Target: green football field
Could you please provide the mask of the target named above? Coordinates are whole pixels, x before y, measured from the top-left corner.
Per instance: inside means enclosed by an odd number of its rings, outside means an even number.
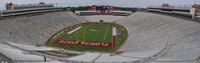
[[[124,27],[116,24],[114,25],[110,23],[85,23],[87,24],[82,24],[78,26],[73,27],[68,31],[62,32],[61,34],[61,31],[54,35],[54,38],[50,38],[47,42],[47,45],[52,47],[56,47],[63,48],[67,50],[84,51],[94,51],[105,52],[109,52],[120,47],[125,41],[127,37],[128,34],[125,28],[122,28]],[[115,46],[116,44],[115,48],[96,47],[88,46],[81,46],[69,45],[65,45],[57,44],[57,40],[75,41],[94,42],[107,42],[111,43],[112,41],[112,31],[113,27],[116,27],[118,32],[117,33],[118,35],[116,37],[116,41]],[[77,28],[79,29],[76,29]]]
[[[100,42],[111,42],[112,40],[111,41],[112,37],[112,25],[104,24],[83,24],[80,29],[70,34],[64,34],[63,39],[68,40],[78,41],[82,41],[89,42],[87,41]]]

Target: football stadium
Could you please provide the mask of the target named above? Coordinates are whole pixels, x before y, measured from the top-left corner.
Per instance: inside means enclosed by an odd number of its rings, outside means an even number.
[[[92,51],[110,52],[120,47],[126,39],[128,34],[126,29],[122,26],[115,23],[95,22],[89,22],[85,23],[79,24],[66,28],[63,30],[57,33],[48,41],[47,45],[54,47],[59,47],[65,49],[72,50],[83,51],[87,50]]]
[[[200,1],[196,0],[128,0],[83,0],[16,0],[0,0],[0,63],[200,63]]]

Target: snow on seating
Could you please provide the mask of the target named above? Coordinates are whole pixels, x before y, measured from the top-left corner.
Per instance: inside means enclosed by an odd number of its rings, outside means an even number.
[[[103,54],[98,58],[96,59],[95,63],[132,63],[136,61],[136,62],[140,60],[142,58],[130,58],[117,55],[113,56],[110,56],[110,54]]]
[[[102,54],[100,53],[85,53],[85,54],[73,57],[66,59],[70,61],[81,62],[93,62],[95,59],[96,58],[100,55]]]
[[[44,58],[40,56],[30,54],[27,52],[26,52],[16,49],[10,47],[5,45],[5,47],[1,47],[0,50],[0,52],[9,58],[15,61],[44,61]],[[49,60],[51,59],[46,59]]]
[[[48,39],[49,38],[54,34],[59,31],[69,26],[70,26],[81,23],[82,22],[87,22],[80,19],[74,14],[70,12],[54,12],[52,13],[48,13],[40,15],[32,16],[20,16],[12,19],[0,20],[0,33],[1,31],[0,37],[3,39],[0,39],[0,41],[5,42],[3,41],[8,41],[17,43],[33,45],[38,44],[43,45]]]
[[[91,15],[87,16],[80,16],[80,18],[91,21],[92,22],[99,22],[99,20],[104,20],[104,22],[112,22],[122,18],[125,18],[125,16],[119,16],[105,15],[95,15],[89,16]]]
[[[54,62],[58,63],[62,63],[63,62],[56,61],[49,58],[46,58],[46,62],[45,61],[44,57],[42,56],[32,54],[28,52],[23,51],[18,49],[16,49],[7,45],[0,45],[0,53],[11,59],[13,62],[19,63],[56,63]]]
[[[59,49],[48,47],[43,47],[45,46],[39,47],[31,45],[18,44],[11,42],[9,42],[7,43],[13,46],[18,47],[25,50],[34,51],[57,51],[61,49]]]
[[[173,17],[156,14],[150,13],[141,12],[137,12],[132,15],[125,18],[116,21],[120,24],[127,28],[129,35],[126,41],[119,50],[124,52],[122,54],[111,56],[109,54],[103,53],[85,53],[85,54],[69,58],[66,59],[70,61],[85,62],[95,62],[99,63],[104,62],[102,63],[118,62],[116,63],[125,62],[135,62],[144,60],[144,58],[150,58],[154,58],[153,61],[152,59],[150,63],[192,63],[192,62],[197,60],[200,56],[200,38],[199,40],[200,34],[200,24],[186,20]],[[72,25],[84,22],[72,13],[68,12],[58,12],[54,13],[51,13],[42,15],[34,16],[29,17],[27,16],[11,19],[4,20],[0,20],[0,32],[2,32],[0,35],[0,41],[7,41],[7,40],[11,42],[27,44],[34,45],[35,43],[44,44],[49,37],[60,30]],[[20,50],[14,49],[8,46],[0,45],[0,53],[1,53],[12,59],[19,60],[25,59],[26,60],[39,60],[43,59],[43,57],[35,55],[29,54],[23,54],[27,52],[25,52]],[[12,44],[21,47],[25,47],[31,50],[39,48],[37,47],[33,47],[31,46]],[[162,54],[160,53],[166,53],[158,57],[155,58],[154,57],[158,54]],[[166,45],[168,44],[174,44],[172,45]],[[166,50],[166,47],[170,48]],[[15,51],[17,52],[12,52]]]
[[[148,54],[147,50],[148,51],[155,50],[160,51],[164,46],[163,44],[171,43],[175,43],[175,45],[173,46],[168,46],[171,47],[171,48],[166,55],[167,56],[161,57],[160,57],[154,62],[165,61],[189,61],[197,59],[200,55],[199,54],[199,48],[200,40],[196,37],[200,37],[200,32],[199,34],[200,28],[199,30],[200,24],[186,20],[173,17],[156,14],[150,13],[140,12],[136,12],[136,13],[126,18],[120,20],[116,22],[126,27],[129,33],[129,36],[126,42],[122,47],[121,50],[127,51],[128,52],[132,52],[133,55],[135,51],[136,52],[142,52]],[[130,56],[132,55],[128,55],[126,56]]]

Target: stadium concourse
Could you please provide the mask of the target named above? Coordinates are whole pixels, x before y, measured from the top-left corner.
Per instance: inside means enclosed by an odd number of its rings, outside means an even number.
[[[157,14],[142,12],[137,12],[127,17],[124,17],[116,21],[115,22],[124,26],[128,30],[129,34],[128,38],[124,44],[123,44],[119,50],[124,52],[120,54],[112,56],[108,53],[92,52],[85,52],[82,54],[76,56],[70,57],[53,58],[46,55],[45,60],[42,55],[34,51],[43,50],[59,50],[55,48],[45,47],[38,47],[34,44],[44,45],[47,40],[55,33],[69,26],[81,23],[88,22],[84,19],[88,19],[91,17],[81,17],[77,16],[70,12],[56,12],[52,13],[49,13],[41,15],[29,16],[24,16],[11,19],[0,20],[0,39],[1,43],[0,48],[0,53],[4,55],[9,59],[15,61],[19,63],[43,63],[41,62],[46,61],[45,63],[83,63],[140,63],[196,63],[200,62],[200,38],[199,40],[200,34],[200,24],[195,22],[174,17]]]

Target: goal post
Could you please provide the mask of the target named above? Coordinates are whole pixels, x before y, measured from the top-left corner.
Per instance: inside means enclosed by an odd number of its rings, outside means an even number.
[[[112,30],[112,48],[115,48],[115,42],[117,34],[117,32],[116,27],[113,27]]]

